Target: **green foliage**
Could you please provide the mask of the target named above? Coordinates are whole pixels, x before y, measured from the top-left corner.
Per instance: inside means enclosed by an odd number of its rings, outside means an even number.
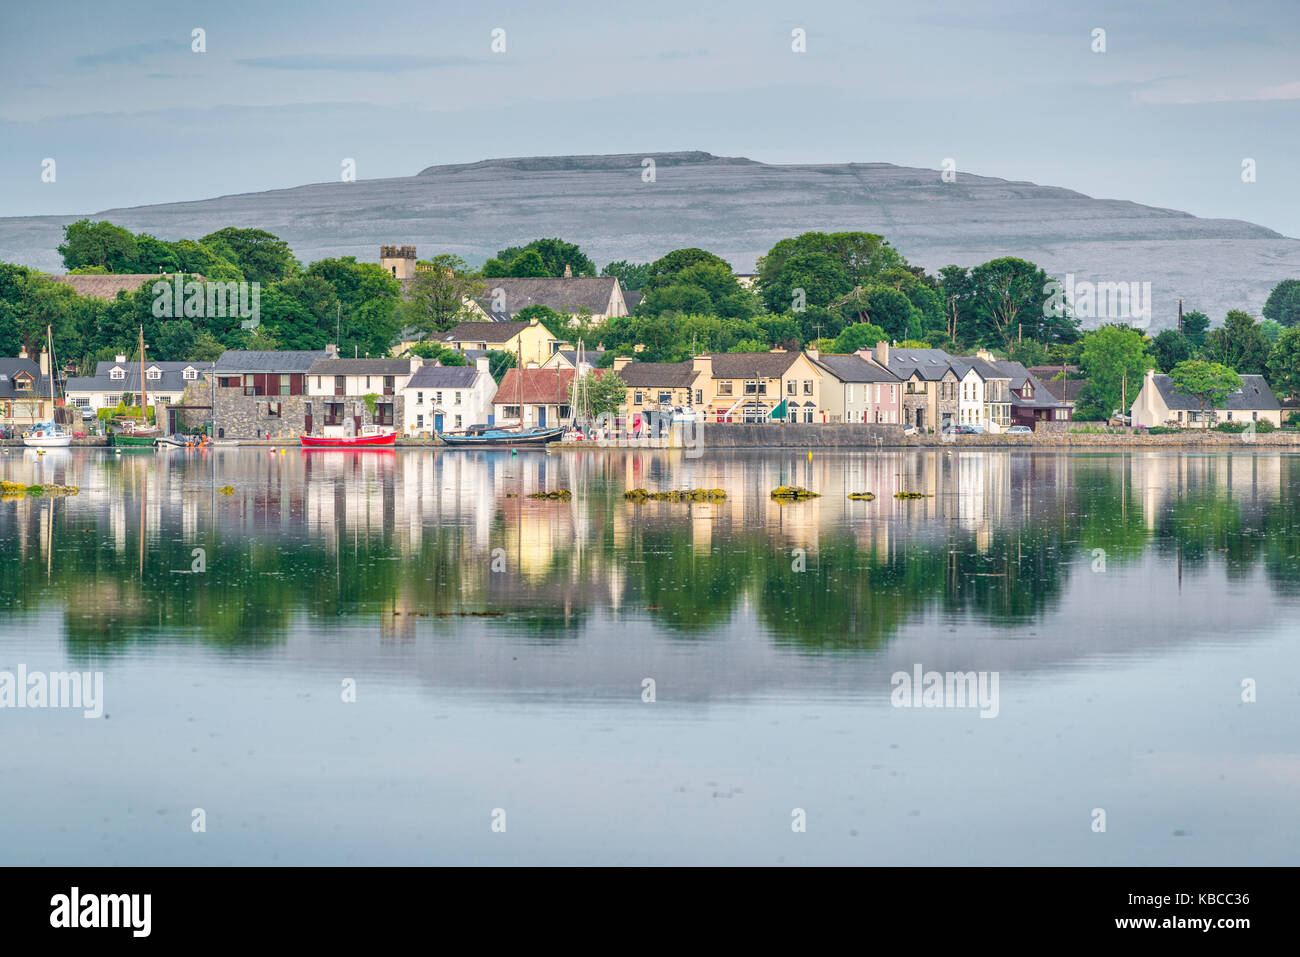
[[[1193,357],[1196,348],[1187,336],[1174,329],[1166,329],[1157,335],[1150,345],[1157,368],[1161,373],[1167,373],[1176,365]]]
[[[757,262],[757,282],[764,304],[775,313],[791,310],[796,289],[803,289],[806,305],[828,307],[835,300],[846,295],[856,287],[865,287],[892,275],[895,270],[907,268],[906,260],[880,235],[861,232],[823,233],[810,232],[780,240]]]
[[[443,366],[463,367],[469,365],[468,358],[462,353],[439,343],[426,341],[413,344],[409,350],[411,354],[422,358],[428,361],[433,361]]]
[[[566,265],[574,276],[597,276],[595,264],[576,245],[557,238],[535,240],[522,247],[510,247],[501,250],[484,264],[481,275],[486,278],[517,277],[563,277]]]
[[[473,312],[465,303],[465,299],[478,299],[486,293],[486,284],[471,273],[466,263],[460,257],[449,254],[442,254],[417,263],[415,274],[410,284],[410,301],[403,317],[418,331],[427,334],[445,331],[470,318]]]
[[[1209,325],[1209,317],[1205,314],[1198,311],[1185,312],[1183,319],[1183,333],[1195,347],[1200,348],[1205,342]]]
[[[499,385],[508,370],[515,367],[518,359],[514,353],[501,350],[489,350],[487,354],[489,361],[489,371],[495,382]],[[613,356],[611,352],[608,360],[612,363]]]
[[[1270,384],[1280,395],[1300,395],[1300,327],[1290,327],[1281,335],[1271,351],[1268,366]]]
[[[970,275],[966,308],[970,318],[968,335],[974,344],[1005,347],[1014,339],[1031,338],[1045,344],[1058,341],[1071,341],[1076,337],[1079,324],[1072,316],[1063,295],[1054,296],[1049,278],[1043,270],[1032,263],[1015,257],[1002,257],[975,267]]]
[[[130,272],[136,258],[136,239],[128,229],[106,222],[92,222],[86,218],[64,226],[65,241],[56,248],[68,269],[89,266],[102,267],[111,273]]]
[[[1268,319],[1288,327],[1300,324],[1300,279],[1287,279],[1278,283],[1271,292],[1262,310],[1263,315]]]
[[[1005,349],[1008,359],[1018,362],[1027,367],[1046,365],[1049,360],[1048,352],[1045,346],[1033,339],[1017,339],[1008,344]]]
[[[614,276],[618,278],[625,290],[639,290],[643,288],[650,276],[650,264],[636,263],[630,263],[625,260],[608,263],[601,271],[601,276]]]
[[[1090,412],[1100,412],[1102,417],[1109,417],[1113,410],[1120,409],[1126,415],[1128,408],[1121,409],[1121,402],[1132,403],[1140,389],[1145,372],[1155,364],[1147,351],[1145,337],[1140,331],[1125,325],[1108,324],[1084,335],[1080,364],[1084,375],[1090,381],[1086,390],[1086,406]]]
[[[1239,374],[1222,364],[1200,360],[1188,360],[1174,367],[1170,373],[1174,390],[1198,399],[1203,420],[1207,404],[1212,408],[1222,407],[1227,397],[1233,390],[1240,388],[1242,383]]]
[[[372,420],[373,420],[377,403],[379,399],[379,395],[374,393],[368,393],[362,396],[362,399]]]
[[[1234,434],[1240,434],[1252,430],[1260,434],[1267,434],[1276,430],[1271,421],[1265,420],[1257,421],[1235,421],[1218,423],[1213,427],[1215,431]]]
[[[285,279],[295,274],[300,268],[287,243],[265,230],[234,227],[226,227],[201,238],[200,242],[222,258],[235,265],[242,271],[244,279],[251,282],[270,283]]]
[[[585,373],[579,383],[579,393],[592,415],[613,414],[625,403],[627,386],[618,374],[608,369]]]
[[[1242,374],[1266,374],[1270,350],[1269,343],[1253,316],[1239,310],[1230,310],[1227,314],[1224,326],[1210,332],[1206,338],[1204,353],[1206,359],[1226,366]]]
[[[845,327],[834,340],[829,351],[839,354],[851,354],[860,349],[873,349],[878,342],[889,340],[883,328],[869,323],[855,323]]]

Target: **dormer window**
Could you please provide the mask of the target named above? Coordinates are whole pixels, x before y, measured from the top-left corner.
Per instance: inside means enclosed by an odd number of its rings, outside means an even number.
[[[187,367],[183,372],[183,379],[191,381],[197,379],[198,375],[197,370],[192,367]]]
[[[1032,385],[1027,382],[1023,390],[1023,397],[1029,399],[1033,399],[1033,389]]]
[[[114,380],[123,380],[125,377],[125,371],[119,367],[114,367],[110,373],[110,378]]]
[[[33,379],[28,373],[19,373],[14,378],[14,383],[16,390],[25,391],[32,389]]]
[[[151,367],[146,372],[146,376],[148,380],[160,380],[162,376],[161,370],[155,367]]]

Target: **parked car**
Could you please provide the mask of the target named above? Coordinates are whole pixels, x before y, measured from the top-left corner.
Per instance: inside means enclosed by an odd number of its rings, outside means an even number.
[[[1028,434],[1032,434],[1033,430],[1029,427],[1024,425],[1013,425],[1006,430],[1006,434],[1019,435]]]
[[[914,435],[917,434],[917,430],[915,426],[909,424],[904,426],[903,430],[903,434],[906,436]]]
[[[970,424],[956,426],[952,431],[956,434],[984,434],[985,430],[982,426]]]
[[[81,417],[83,421],[89,421],[96,418],[96,410],[88,406],[81,409]]]

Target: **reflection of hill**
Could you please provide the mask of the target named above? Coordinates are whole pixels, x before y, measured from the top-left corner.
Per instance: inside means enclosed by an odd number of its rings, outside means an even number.
[[[767,643],[813,653],[878,652],[917,623],[938,618],[993,636],[1021,635],[1071,605],[1075,595],[1143,576],[1196,576],[1202,590],[1267,582],[1275,592],[1300,593],[1300,461],[1286,456],[972,452],[958,449],[870,454],[739,453],[690,459],[658,452],[530,454],[400,452],[389,456],[270,454],[257,450],[131,459],[76,452],[60,465],[64,481],[86,490],[75,499],[17,501],[0,507],[0,620],[54,604],[64,609],[65,639],[79,653],[110,653],[136,641],[198,641],[244,649],[282,643],[294,634],[373,628],[392,640],[465,632],[473,619],[525,639],[575,641],[595,621],[642,622],[658,635],[713,640],[751,615]],[[626,504],[626,488],[725,488],[726,502]],[[823,493],[813,501],[779,506],[767,493],[778,484],[801,484]],[[571,488],[570,502],[532,500],[528,492]],[[22,479],[31,463],[9,462],[4,477]],[[206,552],[204,572],[190,573],[195,547]],[[895,501],[894,491],[924,491],[931,498]],[[848,502],[850,491],[874,491],[875,502]]]

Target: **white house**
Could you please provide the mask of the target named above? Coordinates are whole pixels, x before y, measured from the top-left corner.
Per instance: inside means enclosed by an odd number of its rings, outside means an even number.
[[[132,395],[134,404],[139,404],[141,389],[140,361],[128,361],[126,355],[118,354],[113,362],[102,361],[97,363],[94,377],[69,377],[64,387],[69,405],[96,410],[116,407],[126,393]],[[146,360],[144,383],[148,401],[152,405],[156,403],[179,404],[188,388],[208,385],[207,377],[215,365],[211,362],[155,361]]]
[[[417,357],[401,359],[343,358],[329,356],[314,360],[305,376],[306,396],[317,409],[311,420],[313,433],[317,425],[323,426],[325,435],[356,433],[366,424],[400,427],[405,421],[403,402],[405,385],[423,364],[423,360]]]
[[[470,366],[427,365],[418,370],[404,386],[405,406],[404,432],[410,436],[431,438],[436,431],[458,431],[475,424],[490,424],[494,421],[492,401],[498,387],[489,372],[489,359],[481,356]]]

